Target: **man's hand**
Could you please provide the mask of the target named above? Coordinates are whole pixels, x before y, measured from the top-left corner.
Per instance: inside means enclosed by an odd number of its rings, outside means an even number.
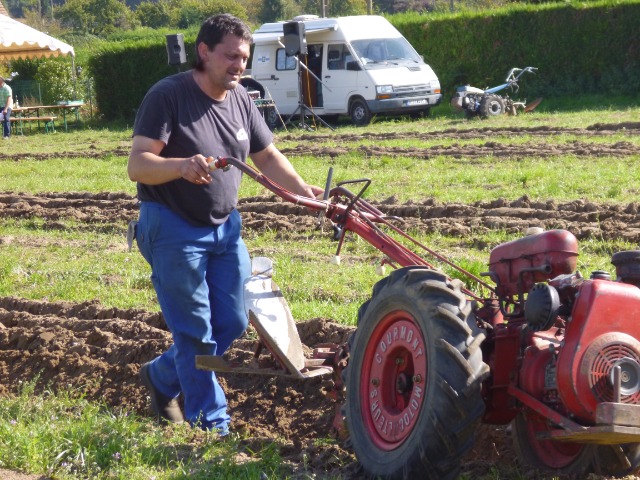
[[[180,174],[183,179],[195,184],[202,185],[211,183],[212,179],[209,173],[210,171],[209,164],[214,160],[213,157],[204,157],[201,153],[185,159],[180,166]]]

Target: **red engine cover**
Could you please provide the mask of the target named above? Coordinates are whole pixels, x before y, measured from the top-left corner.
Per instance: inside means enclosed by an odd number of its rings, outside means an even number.
[[[613,401],[613,388],[610,380],[612,370],[617,361],[625,360],[640,363],[640,288],[632,285],[602,280],[584,281],[581,287],[572,314],[572,318],[566,329],[564,344],[558,356],[557,373],[557,382],[559,394],[565,406],[581,420],[593,423],[595,419],[595,411],[598,403]],[[620,397],[622,403],[640,404],[640,392]]]
[[[497,246],[490,253],[490,270],[497,285],[496,292],[499,296],[508,297],[529,291],[535,283],[546,281],[559,275],[573,273],[576,267],[578,252],[578,241],[572,233],[564,230],[550,230],[539,234],[531,235]],[[519,291],[518,286],[520,273],[525,270],[529,270],[522,277],[523,283]]]

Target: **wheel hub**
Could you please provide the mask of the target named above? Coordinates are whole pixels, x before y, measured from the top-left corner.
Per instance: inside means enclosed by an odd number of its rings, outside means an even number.
[[[425,342],[421,332],[414,319],[405,312],[393,312],[385,317],[378,325],[368,344],[364,360],[364,368],[361,386],[362,410],[369,430],[376,446],[384,450],[393,450],[410,435],[417,422],[423,407],[425,395],[425,387],[423,379],[427,378],[427,363]]]

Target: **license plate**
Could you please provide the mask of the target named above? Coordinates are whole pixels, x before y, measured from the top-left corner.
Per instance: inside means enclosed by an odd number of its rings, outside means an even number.
[[[412,106],[428,104],[428,100],[426,99],[420,99],[416,100],[408,100],[404,102],[405,106]]]

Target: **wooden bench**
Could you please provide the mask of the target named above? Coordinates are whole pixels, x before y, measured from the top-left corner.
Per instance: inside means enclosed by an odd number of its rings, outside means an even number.
[[[38,126],[40,125],[40,121],[44,123],[45,131],[47,133],[51,132],[55,132],[55,120],[59,117],[55,116],[48,116],[26,117],[14,117],[10,117],[10,121],[16,133],[23,134],[23,124],[27,122],[38,122]]]

